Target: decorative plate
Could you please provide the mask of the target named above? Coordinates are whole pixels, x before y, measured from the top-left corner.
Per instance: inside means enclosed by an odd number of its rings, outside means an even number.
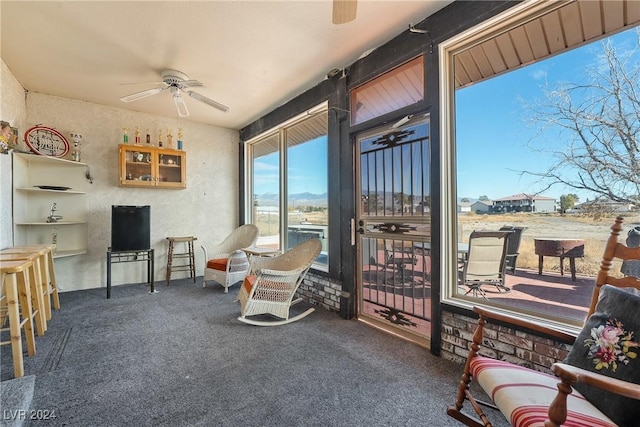
[[[70,146],[66,138],[61,133],[54,129],[46,126],[36,125],[27,130],[24,135],[24,140],[26,144],[34,154],[60,158],[65,156],[69,151]]]
[[[40,186],[34,186],[41,189],[50,190],[65,191],[71,189],[70,187],[58,186],[38,185]]]

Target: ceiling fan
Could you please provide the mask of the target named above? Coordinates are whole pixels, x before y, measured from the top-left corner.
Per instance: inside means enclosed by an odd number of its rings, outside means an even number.
[[[353,21],[356,17],[357,4],[357,0],[333,0],[333,15],[332,20],[333,24],[340,24],[347,23]]]
[[[185,74],[179,71],[167,69],[162,72],[162,86],[149,89],[121,97],[120,100],[124,102],[131,102],[169,90],[172,94],[174,102],[180,117],[186,117],[190,115],[188,108],[182,95],[183,92],[192,98],[225,112],[229,111],[228,107],[189,89],[192,87],[200,87],[204,86],[201,82],[191,79]]]

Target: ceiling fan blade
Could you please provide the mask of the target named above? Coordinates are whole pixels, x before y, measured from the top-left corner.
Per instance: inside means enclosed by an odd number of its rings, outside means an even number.
[[[177,87],[172,87],[173,100],[178,112],[179,117],[186,117],[190,115],[186,104],[181,94]]]
[[[333,24],[343,24],[355,20],[356,16],[357,4],[357,0],[333,0],[333,15],[332,20]]]
[[[188,87],[200,87],[205,86],[200,81],[191,79],[192,80],[186,80],[180,83],[181,86]]]
[[[158,87],[139,92],[129,95],[121,97],[120,100],[124,102],[130,102],[134,101],[150,96],[161,93],[167,89],[167,87]]]
[[[161,85],[165,83],[161,81],[155,81],[153,82],[133,82],[121,83],[118,85],[152,85],[150,84],[157,85]]]
[[[184,91],[191,97],[199,101],[218,109],[226,113],[229,109],[228,107],[224,105],[212,100],[209,98],[195,92],[188,90]]]

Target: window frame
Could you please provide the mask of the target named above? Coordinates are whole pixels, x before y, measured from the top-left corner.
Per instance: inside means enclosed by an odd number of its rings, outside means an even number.
[[[443,172],[441,176],[440,189],[442,196],[440,211],[442,226],[440,240],[442,250],[439,262],[442,286],[441,293],[441,303],[456,309],[470,310],[475,306],[485,306],[501,312],[522,317],[533,323],[543,324],[572,333],[577,333],[583,325],[556,319],[550,319],[538,314],[511,307],[498,306],[490,302],[456,295],[457,282],[457,255],[456,251],[458,238],[457,201],[456,133],[455,128],[456,124],[454,59],[455,55],[471,47],[505,32],[526,22],[548,13],[567,4],[559,1],[557,2],[524,2],[482,23],[447,40],[439,45],[440,105],[440,125],[441,129],[440,140],[441,147],[440,168]]]
[[[267,130],[244,142],[245,171],[244,172],[245,186],[244,209],[246,213],[246,219],[248,223],[255,223],[253,206],[254,202],[254,191],[253,146],[275,135],[278,135],[279,175],[279,199],[278,208],[281,213],[279,221],[280,232],[279,237],[279,246],[281,251],[285,251],[287,247],[287,235],[286,231],[288,224],[288,163],[288,157],[287,130],[319,114],[329,115],[328,101],[324,101],[309,109]],[[322,264],[314,261],[311,268],[323,272],[329,272],[331,252],[329,242],[329,236],[327,239],[327,264]],[[330,233],[329,218],[329,200],[327,200],[327,235],[328,237]],[[324,136],[327,140],[327,160],[329,157],[329,125]],[[329,169],[329,159],[325,168]],[[329,190],[329,185],[327,181],[327,195]]]

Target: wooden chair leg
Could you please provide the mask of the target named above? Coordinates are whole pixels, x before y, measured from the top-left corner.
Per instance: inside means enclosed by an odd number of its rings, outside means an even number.
[[[50,302],[48,295],[48,284],[44,283],[40,261],[39,257],[34,260],[32,265],[25,274],[29,274],[29,282],[31,302],[31,306],[35,314],[34,320],[38,336],[43,336],[47,329],[47,321],[51,319],[51,314],[50,303],[47,307],[47,300]],[[47,298],[45,300],[45,293]]]
[[[46,268],[45,268],[47,279],[48,291],[52,297],[53,301],[53,307],[56,311],[60,309],[60,303],[58,290],[55,273],[53,255],[53,251],[50,249],[46,254]]]
[[[31,294],[31,287],[28,273],[24,270],[16,274],[17,278],[18,302],[19,300],[20,311],[22,315],[22,323],[24,330],[27,346],[27,354],[33,357],[36,353],[34,329],[34,319],[36,315],[33,310]],[[12,335],[12,340],[14,339]]]
[[[21,327],[19,317],[19,297],[17,289],[17,282],[16,273],[3,275],[4,289],[9,320],[10,340],[12,351],[12,356],[14,368],[14,377],[17,378],[24,376],[24,370]]]
[[[483,340],[483,329],[486,323],[486,319],[481,315],[478,320],[478,325],[474,333],[468,356],[464,366],[464,370],[459,383],[458,388],[456,401],[454,406],[450,406],[447,410],[447,414],[453,418],[469,426],[476,427],[491,427],[492,425],[480,407],[478,402],[474,400],[469,391],[470,385],[472,380],[471,371],[471,361],[477,356]],[[465,400],[469,401],[474,410],[480,418],[480,420],[474,418],[462,412],[462,410]]]

